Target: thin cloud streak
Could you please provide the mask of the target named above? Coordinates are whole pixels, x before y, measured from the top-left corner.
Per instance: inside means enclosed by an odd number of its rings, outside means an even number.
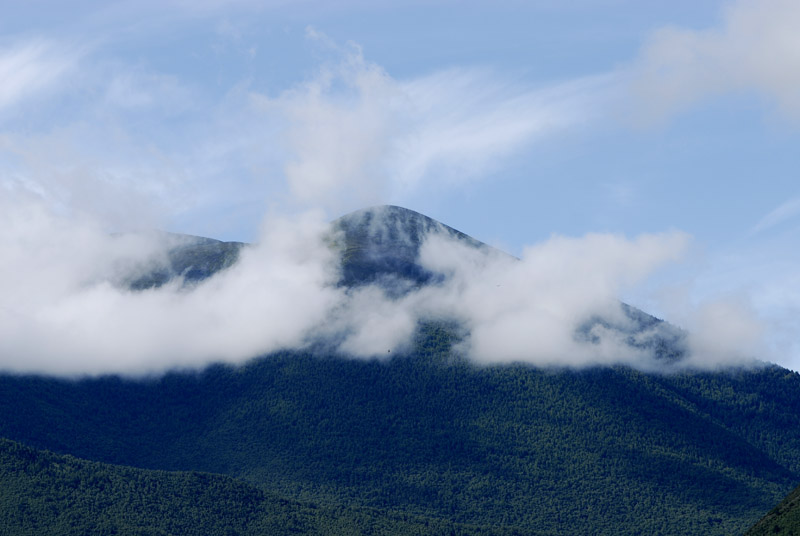
[[[749,232],[747,236],[752,236],[761,233],[782,223],[797,216],[800,212],[800,197],[790,199],[785,202],[764,216]]]

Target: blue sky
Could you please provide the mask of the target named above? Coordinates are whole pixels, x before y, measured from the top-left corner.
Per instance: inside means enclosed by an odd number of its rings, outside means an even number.
[[[703,303],[732,303],[761,326],[770,359],[800,370],[800,179],[800,7],[793,1],[659,2],[608,0],[566,2],[320,2],[175,0],[163,2],[6,2],[0,32],[0,196],[35,196],[57,213],[100,221],[110,231],[156,227],[225,239],[254,241],[265,213],[321,209],[329,219],[366,205],[390,202],[412,208],[513,253],[555,235],[582,236],[588,233],[638,234],[679,230],[693,237],[683,261],[666,267],[622,298],[682,325]]]

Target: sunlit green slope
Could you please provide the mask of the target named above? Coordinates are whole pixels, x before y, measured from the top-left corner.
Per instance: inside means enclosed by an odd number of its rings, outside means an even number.
[[[747,532],[745,536],[765,536],[769,535],[792,536],[796,536],[800,535],[800,486],[791,493],[777,506],[769,512],[755,525]]]

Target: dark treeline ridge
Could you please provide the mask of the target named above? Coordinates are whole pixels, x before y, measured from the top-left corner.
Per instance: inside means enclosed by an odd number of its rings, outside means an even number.
[[[334,508],[366,508],[373,512],[394,512],[466,525],[512,529],[531,534],[738,534],[749,528],[800,482],[800,376],[777,366],[715,373],[649,374],[622,367],[554,371],[525,366],[480,367],[456,359],[450,351],[452,335],[446,327],[431,325],[423,330],[414,353],[382,362],[316,356],[292,351],[267,356],[238,367],[216,365],[199,372],[177,372],[150,379],[101,378],[70,380],[33,376],[0,375],[0,435],[34,447],[105,463],[170,471],[199,471],[228,475],[290,500]]]
[[[282,534],[337,535],[512,534],[516,532],[459,525],[440,520],[363,508],[326,507],[284,499],[250,484],[226,476],[197,472],[174,472],[140,469],[94,462],[38,450],[0,438],[0,534],[20,536],[75,535],[149,535],[214,536]]]

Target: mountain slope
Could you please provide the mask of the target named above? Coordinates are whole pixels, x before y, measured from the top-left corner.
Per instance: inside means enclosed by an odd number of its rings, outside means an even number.
[[[423,341],[415,354],[383,363],[287,354],[268,356],[241,368],[213,367],[199,374],[172,374],[158,380],[140,381],[104,378],[76,382],[34,377],[2,377],[0,383],[0,434],[29,444],[100,461],[158,469],[210,471],[240,477],[285,496],[322,503],[389,509],[473,524],[515,527],[530,532],[616,534],[621,531],[672,534],[729,534],[744,531],[800,480],[800,377],[779,368],[724,374],[665,376],[649,375],[622,368],[557,373],[526,367],[479,368],[444,363],[435,342]]]
[[[333,245],[341,251],[341,284],[348,287],[356,287],[367,284],[379,284],[388,294],[396,297],[421,286],[439,283],[445,278],[444,274],[434,273],[420,265],[419,257],[422,246],[428,236],[438,234],[474,249],[508,259],[512,257],[455,229],[414,211],[396,206],[375,206],[347,214],[332,223]],[[634,307],[622,303],[623,321],[611,321],[607,318],[587,318],[576,330],[576,337],[599,343],[595,328],[601,327],[617,335],[631,347],[652,352],[658,360],[667,363],[682,359],[685,352],[685,332]]]
[[[446,276],[430,271],[419,263],[420,250],[427,237],[437,233],[469,247],[502,257],[512,257],[455,229],[417,212],[397,206],[386,205],[367,208],[347,214],[331,223],[328,242],[341,256],[339,285],[350,288],[366,285],[378,285],[390,296],[397,297],[425,285],[440,283]],[[222,242],[206,238],[165,233],[160,239],[165,250],[164,258],[153,261],[147,272],[138,274],[126,283],[132,290],[144,290],[162,285],[177,278],[182,278],[184,284],[195,284],[235,264],[244,245],[238,242]],[[625,321],[609,322],[609,318],[588,318],[577,328],[576,336],[589,341],[600,342],[593,330],[600,327],[620,335],[630,346],[651,351],[665,363],[680,359],[685,351],[685,334],[680,330],[636,308],[623,304],[622,311]]]
[[[331,507],[370,508],[378,515],[391,512],[533,534],[731,534],[743,532],[800,481],[800,376],[778,367],[710,373],[648,374],[624,367],[593,368],[581,371],[540,369],[524,366],[478,367],[459,359],[451,350],[458,331],[445,322],[422,325],[413,349],[386,362],[354,360],[338,356],[285,352],[260,357],[241,367],[213,366],[199,372],[177,372],[146,380],[108,377],[68,380],[35,376],[0,375],[0,435],[36,447],[101,462],[153,469],[220,473],[243,479],[267,492]],[[336,221],[331,244],[344,252],[342,285],[355,286],[374,281],[400,292],[440,277],[417,266],[417,254],[425,233],[435,228],[480,249],[485,245],[412,211],[392,207],[364,210]],[[645,313],[627,307],[635,329],[665,324]],[[680,358],[679,338],[655,341],[665,358]]]
[[[252,535],[297,533],[314,535],[419,534],[430,531],[441,533],[457,531],[461,534],[481,534],[483,530],[430,519],[335,507],[324,507],[284,499],[233,478],[205,473],[152,471],[99,463],[37,450],[6,440],[0,440],[0,533],[17,535],[110,534]]]

